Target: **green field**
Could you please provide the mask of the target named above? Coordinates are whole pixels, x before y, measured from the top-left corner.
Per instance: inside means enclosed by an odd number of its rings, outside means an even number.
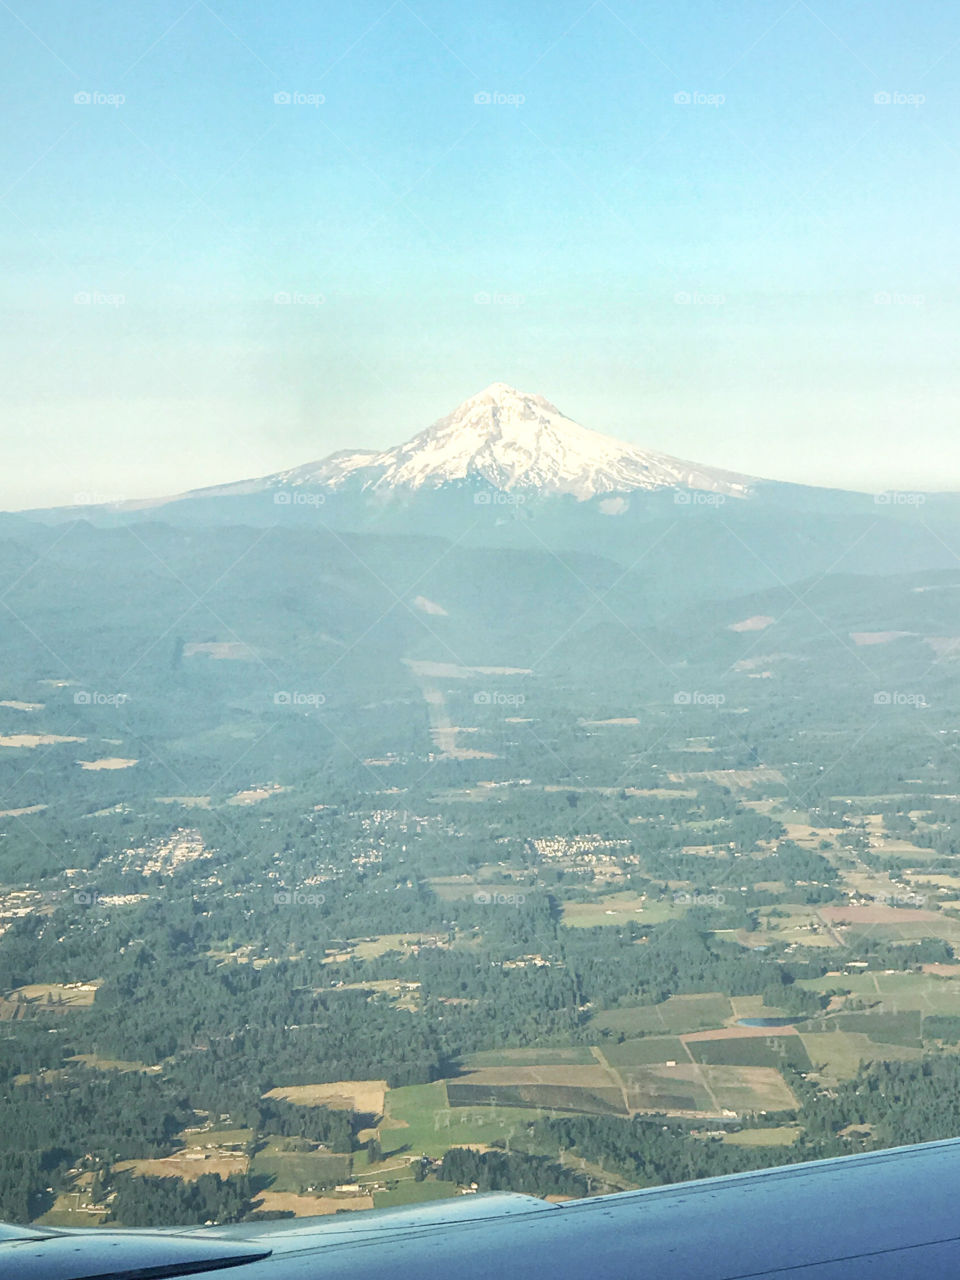
[[[646,924],[656,924],[681,917],[686,911],[685,907],[675,905],[671,899],[642,899],[634,893],[617,893],[582,902],[566,902],[563,907],[563,924],[569,927],[592,927],[622,925],[630,921]]]
[[[597,1014],[590,1024],[599,1030],[608,1030],[635,1036],[646,1034],[677,1034],[721,1027],[734,1015],[729,998],[721,993],[672,996],[660,1004],[613,1009]]]
[[[960,979],[915,972],[877,973],[830,975],[820,979],[800,981],[799,985],[815,990],[842,989],[870,1006],[867,1010],[844,1012],[807,1022],[804,1027],[817,1032],[826,1031],[833,1025],[844,1031],[860,1031],[876,1042],[915,1046],[926,1033],[919,1021],[921,1017],[936,1015],[956,1016],[960,1010]]]
[[[350,1180],[352,1159],[350,1155],[284,1150],[280,1143],[270,1143],[254,1157],[251,1166],[251,1173],[254,1177],[271,1179],[268,1189],[272,1191],[296,1193],[308,1187],[331,1187]]]
[[[602,1043],[600,1051],[604,1059],[615,1069],[685,1060],[687,1056],[683,1044],[679,1038],[672,1036],[647,1036],[637,1039],[629,1039],[619,1043],[610,1041]]]
[[[894,1013],[909,1010],[919,1010],[924,1013],[953,1014],[960,1010],[960,978],[943,978],[934,974],[908,972],[884,973],[879,971],[862,973],[825,975],[821,978],[798,980],[798,986],[817,991],[846,990],[868,1002],[882,1001],[881,1008]]]
[[[920,1047],[922,1016],[918,1010],[898,1012],[879,1011],[866,1013],[840,1013],[833,1020],[841,1031],[863,1033],[874,1043],[896,1044],[911,1047]],[[822,1029],[811,1022],[810,1030]]]
[[[385,1191],[374,1193],[374,1204],[377,1209],[395,1207],[454,1197],[458,1194],[458,1188],[455,1183],[429,1178],[418,1182],[411,1176],[399,1180]]]
[[[99,1225],[106,1220],[106,1214],[93,1214],[83,1209],[76,1207],[78,1199],[74,1193],[68,1192],[57,1196],[54,1207],[35,1220],[38,1225],[73,1229],[78,1228],[91,1228]]]
[[[386,1116],[380,1127],[382,1148],[386,1151],[397,1150],[439,1158],[453,1145],[488,1145],[526,1131],[527,1126],[542,1113],[524,1108],[497,1107],[494,1112],[490,1108],[454,1109],[449,1106],[443,1081],[430,1084],[408,1086],[388,1091],[386,1099]]]
[[[860,1032],[837,1031],[822,1033],[800,1033],[814,1069],[835,1080],[850,1079],[856,1075],[861,1063],[870,1061],[914,1059],[920,1056],[920,1050],[904,1046],[876,1043]]]
[[[689,1051],[697,1062],[705,1064],[726,1065],[762,1066],[777,1068],[788,1065],[800,1071],[810,1071],[811,1065],[807,1052],[799,1035],[772,1036],[766,1037],[733,1037],[728,1039],[693,1042],[688,1045]]]

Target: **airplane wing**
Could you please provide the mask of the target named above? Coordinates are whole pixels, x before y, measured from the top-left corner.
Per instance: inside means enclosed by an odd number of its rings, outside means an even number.
[[[931,1280],[960,1276],[960,1143],[958,1139],[557,1204],[515,1194],[470,1195],[410,1208],[162,1231],[56,1230],[0,1227],[0,1277],[5,1280],[157,1280],[230,1269],[238,1280],[522,1280],[754,1280],[781,1276],[804,1280]]]

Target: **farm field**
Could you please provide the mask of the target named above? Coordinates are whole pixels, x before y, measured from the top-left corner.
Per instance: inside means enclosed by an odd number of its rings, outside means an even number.
[[[885,1060],[910,1060],[920,1057],[920,1050],[900,1045],[890,1045],[874,1042],[862,1033],[836,1031],[825,1033],[802,1033],[801,1037],[814,1069],[827,1079],[840,1080],[854,1078],[862,1063]]]
[[[747,1112],[795,1110],[798,1105],[797,1100],[779,1071],[770,1067],[711,1065],[702,1068],[710,1091],[721,1107],[738,1113]]]
[[[672,996],[660,1004],[612,1009],[595,1015],[591,1025],[599,1030],[609,1030],[635,1036],[646,1034],[675,1034],[723,1026],[734,1015],[729,998],[721,993]]]
[[[14,989],[8,998],[15,1002],[18,998],[30,1003],[40,1003],[73,1009],[88,1008],[93,1005],[100,982],[93,982],[63,984],[59,983],[46,983],[30,984]]]
[[[748,1147],[781,1147],[791,1145],[803,1131],[802,1126],[796,1125],[786,1125],[777,1127],[754,1129],[744,1129],[739,1132],[726,1134],[723,1139],[725,1144]]]
[[[731,769],[684,773],[678,776],[684,781],[695,781],[707,780],[717,785],[742,789],[748,789],[754,786],[773,784],[775,789],[785,787],[785,778],[779,770],[765,767],[756,767],[751,769]]]
[[[599,1050],[604,1060],[617,1070],[643,1065],[664,1064],[673,1061],[682,1061],[687,1057],[682,1039],[672,1036],[647,1036],[620,1042],[604,1042]]]
[[[398,1207],[454,1197],[459,1194],[459,1189],[455,1183],[430,1178],[417,1182],[411,1175],[398,1180],[395,1185],[383,1191],[373,1192],[373,1199],[376,1209]]]
[[[300,1086],[281,1086],[268,1091],[263,1097],[281,1099],[300,1106],[326,1106],[332,1109],[355,1111],[363,1115],[378,1116],[383,1115],[385,1094],[387,1086],[385,1080],[355,1080]]]
[[[364,960],[375,959],[394,951],[401,952],[407,951],[421,942],[423,935],[419,933],[393,933],[348,941],[347,945],[332,955],[325,958],[324,964],[339,964],[351,959]]]
[[[702,1069],[694,1063],[681,1061],[674,1066],[652,1066],[627,1069],[622,1072],[628,1106],[631,1112],[641,1112],[695,1116],[716,1115],[721,1107],[711,1094]]]
[[[920,1048],[922,1031],[922,1014],[917,1010],[897,1012],[881,1010],[868,1013],[864,1012],[839,1013],[826,1020],[811,1019],[805,1026],[805,1030],[816,1033],[836,1029],[840,1032],[861,1032],[875,1043],[894,1044]]]
[[[271,1142],[254,1156],[249,1171],[256,1176],[270,1179],[269,1191],[301,1193],[312,1187],[319,1189],[349,1183],[352,1169],[352,1157],[348,1154],[335,1154],[317,1151],[300,1151],[289,1149],[282,1139],[277,1142]]]
[[[686,910],[684,906],[678,906],[668,899],[645,898],[631,893],[619,893],[605,896],[586,902],[564,902],[563,907],[563,922],[567,927],[589,928],[624,923],[628,921],[640,921],[644,923],[658,923],[682,917]]]
[[[856,948],[867,946],[872,942],[906,942],[929,938],[941,939],[956,946],[960,944],[960,921],[941,912],[932,914],[936,918],[929,922],[906,919],[897,922],[869,924],[856,924],[849,926],[835,926],[846,945]]]
[[[452,1108],[448,1103],[445,1083],[441,1081],[432,1084],[408,1086],[389,1090],[386,1096],[384,1120],[380,1126],[381,1144],[385,1152],[397,1150],[407,1154],[439,1158],[452,1146],[461,1145],[486,1146],[524,1132],[531,1121],[544,1113],[525,1108],[498,1107]]]
[[[825,991],[840,987],[873,1004],[879,1000],[881,1009],[896,1013],[909,1010],[919,1010],[925,1014],[956,1014],[960,1008],[960,979],[926,973],[904,972],[866,972],[853,974],[826,974],[823,978],[799,980],[799,985],[810,990]]]
[[[697,1062],[705,1065],[754,1066],[771,1067],[777,1069],[787,1065],[799,1071],[810,1071],[811,1065],[805,1046],[797,1033],[792,1035],[740,1036],[717,1039],[689,1040],[685,1042],[690,1053]]]
[[[250,1163],[245,1154],[229,1151],[220,1151],[195,1148],[161,1158],[118,1161],[113,1167],[116,1172],[129,1171],[139,1177],[174,1177],[186,1181],[194,1180],[205,1174],[217,1174],[224,1178],[231,1174],[247,1173]]]
[[[447,1082],[446,1091],[450,1106],[455,1108],[486,1105],[523,1107],[590,1114],[623,1114],[626,1110],[619,1080],[612,1072],[596,1062],[587,1066],[521,1066],[484,1068]]]
[[[455,877],[431,877],[428,882],[432,890],[441,901],[448,902],[457,902],[472,899],[473,895],[482,887],[478,878],[471,876],[459,876]]]
[[[747,995],[745,996],[731,996],[730,1001],[734,1019],[765,1017],[778,1017],[787,1016],[784,1010],[778,1007],[767,1005],[762,995]]]
[[[909,871],[905,873],[905,878],[917,892],[921,893],[932,888],[943,888],[954,893],[960,893],[960,876],[944,872],[918,871]]]
[[[161,1071],[162,1067],[158,1065],[151,1066],[140,1062],[106,1058],[93,1054],[76,1054],[69,1059],[92,1069],[107,1071],[115,1070],[123,1072],[134,1071],[149,1073],[155,1073]]]
[[[346,1211],[360,1211],[375,1208],[374,1199],[371,1195],[315,1196],[283,1192],[263,1191],[258,1194],[253,1203],[254,1209],[258,1212],[287,1213],[291,1212],[297,1217],[321,1216]]]
[[[71,1228],[87,1228],[97,1226],[106,1220],[106,1212],[94,1213],[79,1206],[87,1198],[76,1191],[68,1191],[58,1194],[51,1209],[37,1219],[38,1224],[52,1227]]]
[[[767,1066],[701,1064],[687,1060],[672,1066],[653,1066],[623,1069],[621,1073],[630,1112],[705,1117],[746,1112],[792,1110],[798,1104],[785,1080],[777,1069]]]

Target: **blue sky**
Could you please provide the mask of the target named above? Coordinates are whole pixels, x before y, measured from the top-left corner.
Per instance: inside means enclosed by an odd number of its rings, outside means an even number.
[[[4,448],[0,506],[69,502],[77,492],[112,498],[169,492],[291,466],[345,446],[382,447],[406,437],[495,379],[542,393],[584,424],[666,452],[756,474],[862,488],[959,487],[957,325],[960,12],[954,4],[779,0],[445,3],[435,0],[349,3],[3,1],[0,10],[4,128],[0,215],[4,350],[0,390]]]

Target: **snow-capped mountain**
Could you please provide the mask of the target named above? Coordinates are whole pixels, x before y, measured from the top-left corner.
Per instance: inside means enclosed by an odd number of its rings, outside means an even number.
[[[912,508],[893,503],[880,508],[869,494],[814,488],[736,474],[649,451],[581,426],[544,398],[496,382],[406,442],[388,450],[343,451],[306,465],[248,480],[184,492],[174,496],[106,504],[89,503],[11,516],[12,529],[31,517],[46,523],[77,521],[80,528],[137,525],[197,530],[198,546],[225,528],[242,541],[242,529],[268,529],[281,546],[289,542],[309,565],[311,553],[327,557],[343,538],[373,538],[377,554],[412,537],[438,555],[440,544],[472,549],[551,552],[598,558],[623,571],[642,574],[644,599],[649,603],[695,589],[746,591],[829,572],[838,546],[845,547],[844,571],[875,573],[891,562],[915,570],[945,567],[929,556],[929,533],[910,518]],[[936,508],[946,521],[960,521],[960,501],[946,495]],[[447,609],[442,596],[418,589],[412,598],[435,602]],[[771,555],[778,567],[768,573],[763,566]],[[356,555],[360,573],[366,551]]]
[[[340,529],[388,528],[391,515],[427,534],[448,530],[450,512],[465,510],[461,491],[470,488],[481,503],[493,493],[522,495],[526,511],[534,498],[559,511],[573,499],[581,517],[593,510],[601,516],[621,515],[632,506],[638,515],[666,502],[701,507],[695,493],[734,499],[754,498],[784,486],[643,449],[576,423],[545,398],[495,382],[404,443],[385,450],[345,450],[292,469],[167,496],[126,500],[107,504],[90,502],[44,512],[43,519],[82,518],[100,524],[161,518],[176,523],[296,523],[322,508],[324,521]],[[492,512],[500,522],[504,511],[494,501]]]
[[[368,490],[435,488],[469,480],[484,481],[500,491],[534,490],[547,494],[568,494],[582,500],[600,495],[666,488],[689,488],[745,498],[753,485],[752,478],[702,466],[638,448],[579,425],[542,396],[524,393],[498,381],[465,401],[453,411],[403,444],[384,451],[339,452],[326,459],[265,478],[268,485],[339,489],[352,479]]]

